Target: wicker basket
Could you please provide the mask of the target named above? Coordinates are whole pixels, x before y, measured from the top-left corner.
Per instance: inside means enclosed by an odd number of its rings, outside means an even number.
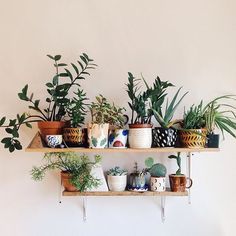
[[[207,132],[206,129],[191,129],[187,131],[180,131],[180,140],[183,147],[190,148],[204,148],[206,144],[206,136]]]

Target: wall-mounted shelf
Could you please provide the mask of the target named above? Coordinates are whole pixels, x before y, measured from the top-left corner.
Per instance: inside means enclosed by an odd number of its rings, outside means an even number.
[[[166,148],[154,148],[140,149],[124,148],[120,149],[116,148],[106,148],[102,149],[94,148],[96,149],[84,148],[50,148],[46,146],[45,145],[41,138],[40,134],[38,133],[37,133],[29,145],[26,149],[26,152],[41,152],[45,153],[50,152],[72,152],[93,153],[157,153],[155,152],[161,153],[182,152],[188,153],[189,152],[216,152],[220,150],[217,148],[172,148],[174,147]]]

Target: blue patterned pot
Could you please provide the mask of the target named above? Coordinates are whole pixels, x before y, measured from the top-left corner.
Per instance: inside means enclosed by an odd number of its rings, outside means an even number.
[[[126,148],[127,141],[128,137],[128,130],[126,129],[114,129],[116,130],[111,130],[109,136],[109,148]]]

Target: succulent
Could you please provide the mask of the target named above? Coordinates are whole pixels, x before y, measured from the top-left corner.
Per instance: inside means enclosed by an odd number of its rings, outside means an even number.
[[[165,177],[167,171],[166,168],[163,164],[159,163],[154,164],[154,161],[152,157],[150,157],[145,160],[145,165],[147,166],[146,171],[149,172],[152,177]]]
[[[178,167],[178,170],[176,171],[176,175],[182,175],[181,170],[181,162],[180,151],[179,153],[178,151],[177,156],[175,155],[171,155],[167,157],[171,159],[176,159]]]
[[[118,176],[128,175],[126,174],[128,173],[127,170],[121,168],[117,166],[113,168],[111,168],[111,169],[107,171],[107,175]]]

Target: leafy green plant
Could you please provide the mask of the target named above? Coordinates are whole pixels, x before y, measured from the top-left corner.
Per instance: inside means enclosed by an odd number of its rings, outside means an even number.
[[[112,168],[107,171],[107,175],[118,176],[127,175],[128,172],[126,172],[128,171],[117,166],[113,168]]]
[[[100,95],[98,96],[96,96],[96,102],[92,102],[90,108],[92,119],[92,123],[101,124],[108,123],[111,125],[117,126],[118,127],[122,127],[125,125],[125,121],[126,119],[124,114],[122,112],[126,110],[124,108],[118,107],[113,104],[110,104],[104,96]]]
[[[56,170],[64,171],[70,174],[70,180],[71,184],[77,188],[81,192],[88,190],[94,187],[98,187],[100,184],[100,180],[91,175],[91,169],[101,161],[101,156],[97,155],[94,157],[94,161],[90,161],[89,157],[85,155],[79,155],[73,152],[63,152],[61,153],[46,153],[43,159],[47,162],[44,165],[37,167],[34,166],[31,171],[32,179],[36,181],[40,181],[44,178],[47,171],[53,170],[58,169]]]
[[[146,81],[142,76],[143,81],[146,86],[146,90],[142,91],[141,92],[140,80],[142,79],[136,79],[133,75],[132,73],[128,72],[128,83],[126,84],[127,88],[127,90],[126,90],[131,101],[127,103],[131,109],[131,124],[138,124],[136,123],[145,124],[149,124],[151,123],[151,119],[153,115],[153,111],[152,108],[159,112],[164,101],[165,96],[167,95],[166,93],[166,89],[171,86],[173,86],[172,84],[167,81],[161,81],[159,77],[156,78],[154,82],[152,87],[149,86]]]
[[[176,175],[182,175],[181,170],[181,159],[180,152],[178,152],[177,155],[171,155],[167,157],[170,159],[176,159],[177,164],[178,166],[178,170],[176,171]]]
[[[183,99],[187,94],[189,92],[184,93],[180,99],[178,101],[177,98],[178,96],[181,89],[180,87],[169,104],[167,99],[166,106],[164,113],[162,111],[161,106],[157,106],[156,104],[153,106],[157,108],[152,108],[153,113],[155,118],[162,128],[168,128],[172,126],[177,122],[180,122],[178,121],[172,121],[174,114],[177,108]]]
[[[4,147],[9,149],[10,153],[11,152],[22,149],[22,146],[19,140],[19,130],[22,125],[26,125],[27,127],[32,128],[31,123],[42,121],[60,121],[65,117],[68,107],[71,102],[69,95],[70,90],[75,91],[80,87],[79,81],[85,79],[85,76],[90,75],[88,71],[95,68],[97,65],[93,63],[93,59],[89,58],[87,54],[83,53],[78,61],[78,65],[71,63],[72,72],[65,63],[61,63],[61,55],[54,55],[56,56],[47,55],[53,62],[55,69],[55,74],[53,77],[51,82],[46,83],[47,93],[48,91],[48,96],[46,100],[47,105],[46,108],[40,108],[40,100],[34,98],[34,93],[29,93],[28,88],[28,84],[23,87],[22,91],[18,95],[19,99],[29,103],[28,109],[35,112],[35,114],[33,114],[26,112],[22,114],[17,114],[15,119],[6,119],[6,117],[2,117],[0,120],[0,127],[4,128],[8,136],[3,138],[1,141],[4,145]]]
[[[166,172],[167,172],[166,168],[163,164],[159,163],[155,163],[154,165],[154,159],[151,157],[150,157],[145,160],[145,164],[147,168],[144,170],[147,172],[149,172],[152,177],[164,177],[166,176]]]

